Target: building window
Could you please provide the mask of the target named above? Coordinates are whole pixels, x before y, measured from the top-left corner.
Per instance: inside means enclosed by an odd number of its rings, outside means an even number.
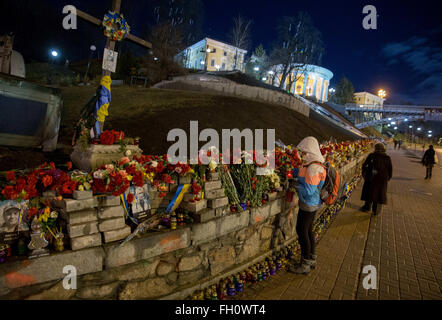
[[[225,70],[225,67],[226,65],[223,61],[222,66],[222,70]]]
[[[198,67],[198,61],[196,58],[194,61],[194,68],[197,69]]]
[[[212,59],[211,62],[211,63],[212,68],[215,64],[215,59]]]
[[[224,56],[227,56],[227,52],[225,50],[224,52]]]

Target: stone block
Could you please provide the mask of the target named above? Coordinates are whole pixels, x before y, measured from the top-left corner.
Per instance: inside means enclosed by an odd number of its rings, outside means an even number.
[[[87,235],[70,239],[71,247],[73,251],[80,250],[86,248],[98,246],[100,246],[102,243],[101,233],[95,233],[95,234]]]
[[[123,207],[119,205],[120,206],[102,207],[97,210],[98,212],[98,218],[101,219],[106,219],[119,218],[124,217],[124,211]]]
[[[53,199],[50,204],[54,207],[63,209],[64,211],[69,213],[70,212],[79,211],[96,207],[98,206],[98,202],[96,198],[95,196],[94,198],[81,200],[70,199],[58,200]]]
[[[229,201],[227,197],[223,197],[225,198],[220,198],[216,199],[208,200],[208,204],[207,204],[209,208],[217,208],[227,206],[229,203]]]
[[[83,190],[85,191],[74,190],[73,193],[73,198],[77,200],[81,200],[93,198],[93,194],[92,190]]]
[[[208,257],[211,271],[211,275],[214,276],[220,274],[224,270],[228,268],[234,264],[235,258],[235,249],[231,246],[227,246],[229,247],[224,247],[217,249],[212,250],[209,254]]]
[[[186,257],[182,257],[178,265],[178,271],[180,272],[193,270],[194,269],[201,265],[201,260],[200,256],[196,255],[192,256]]]
[[[160,197],[161,192],[155,190],[151,190],[150,192],[149,190],[149,199],[152,203],[153,200],[157,200],[161,201],[164,200],[171,200],[174,196],[175,192],[168,192],[162,197]]]
[[[228,206],[223,207],[215,208],[215,216],[218,217],[222,217],[230,213],[231,211],[230,212],[230,207]]]
[[[121,300],[149,299],[156,298],[167,294],[173,291],[176,285],[169,285],[164,278],[154,278],[142,281],[136,282],[128,282],[119,294],[118,298]]]
[[[202,200],[194,202],[184,202],[184,201],[179,205],[184,209],[194,213],[197,212],[198,212],[206,208],[207,208],[207,200],[203,199]]]
[[[207,176],[209,182],[210,181],[215,181],[220,180],[219,172],[209,172]]]
[[[281,199],[277,199],[277,200],[271,202],[270,205],[270,216],[273,216],[281,212],[282,208],[282,201]]]
[[[239,213],[231,214],[226,216],[219,219],[219,232],[218,236],[226,235],[226,234],[239,230],[248,226],[249,224],[250,213],[247,209],[246,211]]]
[[[49,190],[51,191],[46,191],[42,193],[42,197],[45,198],[55,198],[56,196],[56,191]]]
[[[206,181],[204,185],[205,194],[208,191],[216,189],[218,189],[222,188],[222,184],[220,180],[216,181]]]
[[[192,218],[193,218],[195,223],[200,223],[208,221],[214,218],[215,218],[215,210],[213,209],[204,209],[200,211],[195,213],[192,213]]]
[[[270,214],[270,211],[271,205],[269,204],[264,205],[264,206],[256,208],[253,208],[249,211],[251,212],[250,217],[250,223],[251,225],[264,222],[265,221],[269,218]]]
[[[67,223],[72,225],[77,224],[82,224],[90,222],[98,221],[97,212],[95,208],[86,209],[86,210],[71,212],[67,214]]]
[[[122,217],[118,218],[117,218],[102,220],[100,221],[98,227],[100,232],[105,232],[107,231],[120,229],[126,226],[125,221],[126,220]]]
[[[179,176],[178,180],[179,184],[191,184],[192,182],[192,176],[189,174],[187,174],[183,176]]]
[[[76,225],[68,224],[67,227],[68,233],[70,238],[72,238],[98,233],[98,223],[96,222],[89,222],[91,223],[79,224],[74,224]]]
[[[165,262],[164,263],[163,261],[159,263],[156,270],[156,274],[161,277],[162,276],[168,275],[170,273],[175,270],[175,265]]]
[[[106,195],[108,196],[99,195],[101,196],[96,196],[98,202],[100,207],[117,206],[118,206],[121,204],[120,199],[120,197],[116,196]]]
[[[131,240],[121,247],[117,244],[111,245],[105,245],[106,256],[105,263],[106,268],[111,268],[158,256],[169,252],[185,248],[190,245],[190,227],[184,227],[171,231],[169,230],[162,232],[148,234],[140,238]]]
[[[277,199],[278,195],[278,193],[276,192],[270,192],[272,193],[268,193],[269,201],[272,201]]]
[[[104,242],[107,243],[124,239],[131,234],[131,230],[130,226],[129,226],[122,227],[124,228],[109,231],[103,232]]]
[[[205,198],[209,200],[225,197],[225,193],[223,188],[219,189],[216,189],[210,190],[206,192],[205,193]]]
[[[191,225],[191,235],[192,245],[203,243],[216,238],[217,236],[217,224],[219,220],[218,219],[216,220],[211,220],[207,222],[203,223],[200,223]]]
[[[184,194],[183,198],[183,202],[184,201],[190,202],[188,201],[193,200],[195,196],[200,199],[202,198],[202,193],[200,192],[196,195],[192,193],[188,193]]]
[[[102,271],[103,269],[104,250],[100,247],[76,251],[67,250],[63,252],[30,260],[22,260],[0,264],[0,288],[5,287],[10,289],[37,284],[65,278],[67,273],[63,273],[63,268],[69,264],[75,267],[78,275]]]
[[[151,200],[150,201],[151,208],[155,208],[153,209],[160,208],[167,208],[170,202],[170,200],[162,198],[160,198]]]

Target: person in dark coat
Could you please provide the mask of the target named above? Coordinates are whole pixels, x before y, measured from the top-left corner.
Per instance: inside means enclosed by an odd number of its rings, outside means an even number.
[[[398,144],[398,142],[395,138],[394,140],[394,149],[396,149]]]
[[[423,165],[426,166],[426,175],[425,179],[431,179],[432,175],[432,169],[434,165],[436,162],[436,156],[435,151],[432,144],[431,146],[430,144],[429,149],[428,148],[425,152],[421,162],[422,162]]]
[[[361,200],[365,201],[365,205],[360,210],[367,212],[371,209],[374,215],[380,214],[382,210],[382,205],[387,203],[387,185],[392,176],[392,165],[391,158],[386,153],[385,145],[381,143],[377,143],[375,146],[375,151],[368,156],[362,166],[362,174],[364,178],[364,183],[362,191]]]

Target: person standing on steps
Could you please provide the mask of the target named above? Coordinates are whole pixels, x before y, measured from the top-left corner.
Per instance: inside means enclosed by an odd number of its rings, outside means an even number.
[[[425,152],[422,159],[422,163],[426,168],[426,175],[425,179],[431,179],[432,175],[432,171],[434,164],[438,163],[438,159],[435,151],[432,144],[429,147]]]
[[[386,153],[385,145],[381,143],[377,143],[375,146],[375,151],[368,156],[362,166],[362,174],[364,179],[364,183],[362,191],[361,200],[365,201],[364,205],[361,209],[361,211],[368,212],[372,210],[374,216],[382,212],[382,205],[387,203],[387,192],[388,182],[392,177],[392,165],[391,158]]]
[[[299,274],[306,274],[316,267],[315,242],[315,237],[313,231],[313,225],[316,212],[322,207],[322,201],[320,195],[320,191],[325,182],[326,176],[326,171],[322,164],[326,161],[321,153],[318,141],[313,137],[306,137],[298,144],[297,148],[300,152],[303,164],[302,168],[297,168],[293,170],[293,177],[297,179],[298,185],[297,185],[299,200],[299,210],[297,220],[296,229],[298,236],[298,240],[301,247],[301,260],[300,264],[291,266],[290,271]]]

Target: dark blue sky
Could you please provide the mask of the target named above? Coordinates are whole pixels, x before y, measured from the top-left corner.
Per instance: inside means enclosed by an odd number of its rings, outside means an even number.
[[[400,102],[409,101],[418,104],[433,104],[442,105],[442,25],[440,0],[399,1],[393,0],[335,0],[331,1],[257,0],[204,0],[204,34],[222,40],[227,40],[233,17],[239,13],[253,21],[252,34],[253,43],[252,50],[261,42],[269,53],[275,36],[275,30],[279,19],[285,15],[295,15],[300,11],[307,11],[312,17],[314,24],[322,33],[326,49],[322,65],[335,73],[331,85],[335,85],[342,75],[346,75],[354,84],[356,91],[369,91],[374,93],[381,87],[387,90],[391,102]],[[89,45],[95,43],[101,52],[105,41],[99,29],[80,21],[78,30],[61,30],[62,15],[61,10],[64,5],[71,4],[101,18],[111,4],[111,0],[96,0],[92,1],[78,0],[2,0],[0,4],[0,35],[12,30],[18,34],[15,48],[24,54],[26,62],[44,60],[50,47],[58,47],[62,54],[61,59],[77,60],[87,58]],[[125,14],[135,35],[144,36],[146,28],[146,9],[153,0],[122,0]],[[368,30],[362,28],[362,8],[368,4],[375,5],[378,15],[378,30]],[[130,46],[140,53],[145,55],[145,51]]]

